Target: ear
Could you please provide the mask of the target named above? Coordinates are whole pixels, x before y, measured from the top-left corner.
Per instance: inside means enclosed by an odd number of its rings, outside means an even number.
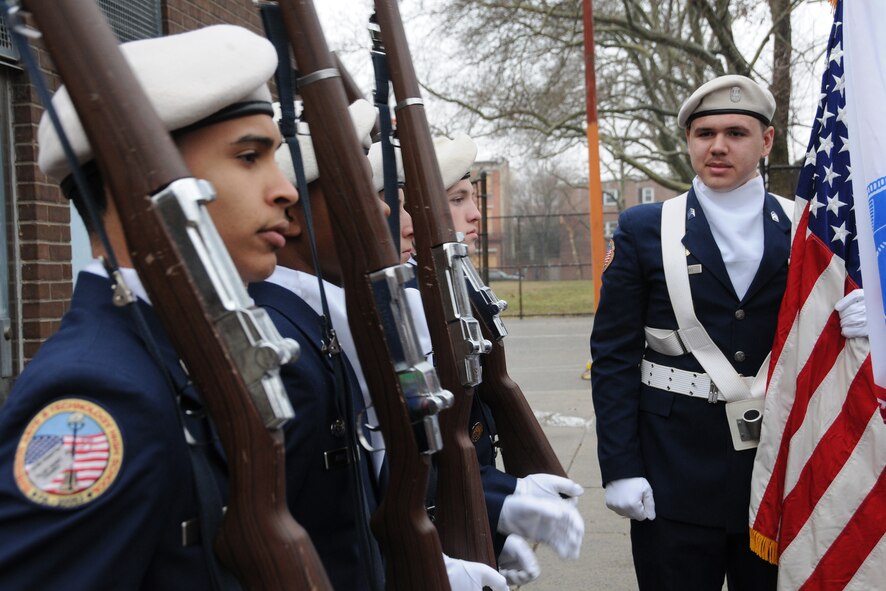
[[[763,149],[761,157],[766,157],[770,152],[772,148],[774,140],[774,136],[775,132],[774,127],[770,126],[764,130],[763,135]]]

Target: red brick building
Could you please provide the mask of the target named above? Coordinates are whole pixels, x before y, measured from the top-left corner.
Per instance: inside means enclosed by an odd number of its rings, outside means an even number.
[[[486,208],[488,240],[488,264],[490,269],[500,269],[509,274],[515,274],[521,269],[525,278],[532,280],[570,280],[591,278],[590,226],[587,188],[557,186],[555,192],[561,193],[561,199],[550,199],[550,209],[529,215],[515,215],[507,161],[476,162],[472,177],[477,182],[482,171],[487,173],[487,200]],[[611,238],[617,224],[618,214],[624,209],[642,203],[659,202],[676,195],[676,191],[666,189],[652,181],[628,178],[620,181],[607,181],[603,183],[603,204],[604,238]],[[479,255],[476,266],[483,267]],[[482,192],[478,185],[478,195]]]
[[[46,338],[56,330],[72,294],[74,272],[91,256],[77,217],[52,181],[48,180],[37,168],[36,132],[42,110],[36,91],[21,68],[7,31],[0,31],[0,150],[0,228],[6,248],[2,250],[0,273],[6,289],[0,291],[0,320],[4,334],[0,341],[0,403],[4,399],[14,379]],[[181,32],[216,23],[234,23],[262,32],[257,8],[249,0],[98,0],[98,4],[109,19],[116,34],[123,41]],[[58,84],[47,54],[38,49],[38,58],[53,87]]]
[[[471,179],[475,184],[481,212],[486,218],[486,236],[481,236],[481,242],[485,242],[488,252],[488,262],[489,268],[497,268],[501,266],[503,258],[503,237],[505,233],[503,219],[511,213],[511,175],[508,161],[503,159],[498,160],[480,161],[474,162],[471,173]],[[485,175],[485,200],[482,188],[482,179]],[[480,261],[475,261],[475,266],[480,267]],[[484,230],[481,225],[481,235]]]

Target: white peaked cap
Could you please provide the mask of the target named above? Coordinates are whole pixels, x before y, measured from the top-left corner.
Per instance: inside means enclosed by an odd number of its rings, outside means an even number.
[[[349,113],[357,135],[362,145],[366,144],[376,120],[376,111],[373,105],[364,99],[359,99],[348,107]],[[306,182],[311,183],[319,178],[319,169],[316,155],[311,138],[311,131],[309,125],[304,122],[299,122],[297,129],[297,138],[302,159]],[[278,165],[290,181],[295,185],[296,179],[289,146],[284,143],[276,152],[276,158]],[[279,104],[274,103],[275,119],[279,121],[280,115]]]
[[[447,190],[469,173],[478,152],[478,148],[474,141],[465,133],[458,133],[452,139],[442,136],[434,138],[434,146],[444,186]]]
[[[216,25],[184,33],[124,43],[120,48],[151,103],[168,130],[175,131],[195,124],[234,105],[255,103],[256,110],[235,110],[227,116],[220,116],[218,121],[265,111],[269,113],[271,96],[267,84],[277,66],[276,52],[268,40],[244,28],[231,25]],[[45,112],[38,128],[38,165],[45,174],[60,182],[72,172],[63,152],[59,138]],[[93,152],[66,89],[63,85],[55,94],[52,100],[80,165],[93,159]]]
[[[372,168],[374,189],[377,193],[384,189],[384,183],[383,154],[381,141],[372,144],[369,150],[368,157]],[[394,146],[394,152],[397,169],[397,183],[405,183],[405,176],[400,147]]]
[[[754,117],[768,125],[771,121],[776,109],[776,102],[771,92],[748,77],[733,74],[718,77],[703,84],[684,102],[678,114],[678,126],[687,128],[693,119],[704,116],[722,114],[742,114]]]

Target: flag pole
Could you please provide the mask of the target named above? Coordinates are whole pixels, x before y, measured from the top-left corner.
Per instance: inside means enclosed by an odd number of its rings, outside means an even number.
[[[583,0],[584,38],[584,55],[586,98],[589,181],[588,186],[592,272],[594,296],[594,311],[599,303],[605,247],[604,244],[602,212],[602,190],[599,159],[599,139],[596,100],[596,84],[594,58],[593,0]]]

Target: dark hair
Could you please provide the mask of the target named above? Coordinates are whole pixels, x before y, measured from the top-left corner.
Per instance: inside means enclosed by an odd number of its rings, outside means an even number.
[[[102,175],[95,160],[91,160],[79,168],[86,182],[86,190],[90,193],[87,197],[82,194],[74,180],[74,175],[70,174],[59,184],[64,196],[72,201],[87,230],[91,235],[95,230],[87,209],[85,199],[90,198],[100,219],[107,211],[107,202]]]

